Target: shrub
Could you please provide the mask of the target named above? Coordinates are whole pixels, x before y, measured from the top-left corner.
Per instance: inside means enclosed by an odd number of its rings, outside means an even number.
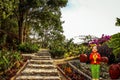
[[[51,48],[50,53],[51,53],[51,57],[54,58],[58,58],[63,57],[63,56],[65,52],[64,48],[60,47],[55,47],[57,48]]]
[[[98,51],[101,55],[103,57],[104,56],[108,57],[109,61],[108,60],[108,64],[111,64],[115,62],[115,57],[113,53],[112,52],[112,48],[109,48],[107,44],[105,43],[100,46],[98,46]]]
[[[40,49],[39,48],[37,44],[27,43],[23,43],[25,44],[21,44],[18,46],[18,50],[22,51],[23,52],[31,53],[36,52]]]
[[[105,56],[108,57],[111,53],[112,55],[112,49],[108,47],[108,46],[105,42],[103,45],[99,46],[98,47],[98,52],[102,55],[100,56]]]

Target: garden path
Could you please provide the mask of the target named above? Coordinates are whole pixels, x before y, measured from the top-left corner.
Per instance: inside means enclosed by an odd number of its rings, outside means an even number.
[[[33,55],[32,55],[30,60],[28,60],[27,64],[23,70],[22,69],[19,75],[16,75],[18,76],[14,79],[17,80],[61,80],[59,73],[56,66],[53,64],[53,60],[52,60],[50,55],[48,51],[49,50],[41,50],[40,52],[36,53]]]

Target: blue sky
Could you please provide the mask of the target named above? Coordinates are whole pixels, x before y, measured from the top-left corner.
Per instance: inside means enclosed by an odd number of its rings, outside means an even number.
[[[61,9],[62,13],[62,17],[61,19],[66,22],[63,24],[64,34],[65,35],[67,39],[74,38],[75,36],[84,35],[93,35],[99,37],[100,37],[103,35],[101,34],[110,35],[120,32],[120,27],[116,27],[115,25],[116,19],[116,17],[119,17],[120,19],[120,0],[68,0],[68,2],[67,6]],[[79,39],[74,40],[77,42],[79,42]]]

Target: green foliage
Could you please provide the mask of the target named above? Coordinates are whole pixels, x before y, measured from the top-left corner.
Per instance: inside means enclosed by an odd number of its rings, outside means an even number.
[[[50,51],[52,57],[55,58],[62,58],[65,52],[65,49],[64,48],[57,46],[59,47],[52,48]]]
[[[49,45],[51,56],[54,58],[59,58],[63,57],[63,56],[65,52],[65,50],[63,42],[64,41],[56,40],[55,41],[54,40],[50,46]]]
[[[54,57],[55,58],[56,56],[56,58],[60,57],[61,58],[65,57],[66,59],[66,57],[77,56],[82,53],[86,53],[84,54],[90,53],[91,50],[88,46],[84,45],[79,45],[74,43],[73,40],[74,39],[72,39],[68,40],[64,41],[66,40],[61,41],[63,40],[57,41],[53,41],[55,42],[51,45],[50,50],[50,52],[53,58]]]
[[[20,44],[18,47],[18,51],[19,50],[23,52],[31,53],[36,52],[39,50],[39,46],[37,44],[27,43],[22,43],[24,44]]]
[[[50,0],[46,3],[49,5],[53,7],[59,7],[57,6],[64,7],[65,7],[67,2],[69,1],[67,0]]]
[[[109,47],[113,49],[113,53],[117,58],[117,56],[120,52],[120,33],[119,33],[112,35],[112,36],[110,40],[107,44]]]
[[[1,52],[0,50],[0,71],[4,71],[3,72],[8,69],[12,67],[14,65],[15,61],[20,61],[22,57],[21,56],[19,52],[13,51],[2,50]]]
[[[16,7],[15,3],[17,3],[17,1],[11,0],[3,0],[5,1],[0,1],[0,8],[1,18],[4,19],[8,18],[9,16],[13,14],[14,7],[15,9]]]
[[[82,54],[90,53],[91,49],[90,47],[84,45],[80,45],[79,49],[79,53]]]
[[[66,50],[64,56],[64,57],[68,57],[75,56],[79,54],[78,45],[73,42],[73,37],[72,39],[65,41],[64,46]]]
[[[38,38],[40,42],[38,43],[43,43],[44,47],[49,46],[50,42],[55,39],[59,37],[63,32],[62,23],[64,22],[60,20],[61,16],[61,12],[60,8],[65,7],[68,1],[69,0],[55,0],[57,1],[51,0],[16,0],[18,1],[12,0],[2,0],[4,1],[0,1],[0,35],[1,36],[0,41],[2,44],[4,41],[6,45],[7,44],[9,40],[10,42],[8,43],[13,43],[9,45],[12,47],[12,45],[17,45],[19,43],[25,42],[30,39],[29,35],[31,30],[31,33],[37,35]],[[7,37],[3,37],[6,35],[7,35]],[[12,42],[15,41],[16,43]]]

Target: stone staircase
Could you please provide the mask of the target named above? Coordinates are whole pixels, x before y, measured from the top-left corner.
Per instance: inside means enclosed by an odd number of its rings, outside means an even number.
[[[32,56],[32,59],[29,60],[27,65],[26,66],[15,79],[16,80],[61,80],[56,67],[53,63],[53,60],[52,60],[50,55],[48,51],[47,50],[43,50],[37,53]]]

